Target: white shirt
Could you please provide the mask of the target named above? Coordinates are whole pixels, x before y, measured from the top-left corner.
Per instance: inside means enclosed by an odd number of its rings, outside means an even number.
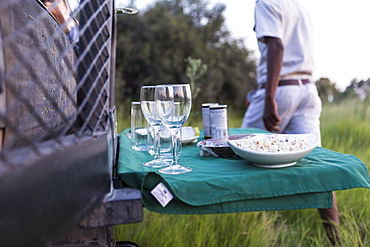
[[[267,72],[267,47],[264,41],[263,37],[273,37],[281,39],[284,47],[283,64],[280,75],[281,77],[292,73],[299,72],[312,73],[314,69],[313,52],[313,47],[312,24],[309,15],[300,3],[296,0],[257,0],[255,8],[255,30],[261,56],[257,69],[258,84],[266,82]]]

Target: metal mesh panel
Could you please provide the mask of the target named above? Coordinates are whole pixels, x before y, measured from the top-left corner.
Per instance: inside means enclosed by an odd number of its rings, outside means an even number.
[[[62,148],[66,143],[77,142],[84,138],[90,138],[99,133],[107,131],[107,124],[111,105],[110,94],[112,78],[112,50],[113,0],[80,0],[78,6],[64,22],[59,21],[57,14],[53,15],[51,8],[65,2],[68,6],[68,1],[60,0],[55,1],[51,7],[46,7],[40,0],[0,0],[0,137],[0,170],[9,168],[20,163],[26,163],[31,158],[33,159]],[[68,30],[71,24],[77,28],[77,35],[73,38],[74,32]]]

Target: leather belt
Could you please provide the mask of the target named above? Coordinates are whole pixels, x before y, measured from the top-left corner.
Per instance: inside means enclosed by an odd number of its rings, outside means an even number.
[[[278,86],[295,85],[300,85],[299,80],[295,79],[287,79],[285,80],[280,80]],[[306,84],[311,83],[311,80],[307,79],[301,79],[302,84]],[[258,89],[262,89],[265,88],[266,84],[267,83],[263,83],[258,86]]]

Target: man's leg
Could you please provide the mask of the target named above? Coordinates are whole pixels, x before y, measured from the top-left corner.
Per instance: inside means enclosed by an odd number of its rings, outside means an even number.
[[[328,237],[329,237],[330,241],[333,246],[341,246],[341,241],[339,235],[339,223],[340,223],[337,204],[336,197],[334,192],[332,192],[333,194],[333,205],[332,209],[318,209],[321,217],[324,221],[323,223]]]

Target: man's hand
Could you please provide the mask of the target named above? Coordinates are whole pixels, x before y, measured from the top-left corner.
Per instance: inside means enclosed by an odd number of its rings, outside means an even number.
[[[263,121],[266,129],[271,132],[275,132],[280,131],[280,127],[277,126],[280,124],[281,124],[281,119],[278,114],[277,105],[277,104],[274,98],[266,98],[265,100],[265,104],[263,116]]]
[[[75,24],[72,18],[70,18],[69,10],[64,0],[58,0],[54,2],[50,2],[48,1],[44,3],[47,8],[53,15],[58,22],[61,27],[62,25],[64,32],[69,33]]]

